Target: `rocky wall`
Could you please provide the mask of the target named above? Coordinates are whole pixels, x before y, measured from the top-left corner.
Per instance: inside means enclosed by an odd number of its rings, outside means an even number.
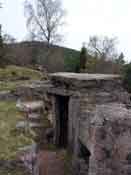
[[[81,95],[80,109],[79,126],[79,131],[78,138],[86,147],[91,153],[87,167],[89,166],[89,171],[83,169],[83,171],[79,169],[79,175],[81,171],[86,175],[116,175],[116,174],[123,175],[129,175],[131,172],[130,156],[131,148],[131,111],[128,107],[129,101],[128,95],[125,91],[121,92],[117,91],[117,93],[113,92],[108,93],[99,93],[93,92],[88,95]],[[80,162],[80,168],[82,166]],[[80,159],[78,155],[78,160]],[[83,167],[85,167],[84,163]],[[84,161],[84,156],[83,159]]]

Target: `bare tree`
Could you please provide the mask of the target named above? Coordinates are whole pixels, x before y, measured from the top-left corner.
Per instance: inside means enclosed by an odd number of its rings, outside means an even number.
[[[3,41],[5,44],[9,44],[17,42],[16,41],[16,40],[13,36],[8,34],[4,34],[3,37]]]
[[[46,41],[48,45],[49,45],[55,42],[55,43],[61,40],[62,39],[62,35],[60,35],[60,28],[64,23],[65,10],[62,8],[62,4],[60,0],[36,0],[33,5],[29,0],[26,0],[25,3],[24,8],[25,6],[25,14],[27,18],[27,28],[29,29],[31,36],[31,38],[35,39],[42,40]]]
[[[87,72],[92,73],[112,73],[110,74],[117,73],[121,73],[122,68],[124,64],[124,55],[123,53],[119,54],[117,47],[118,41],[116,37],[112,38],[110,38],[106,36],[101,37],[97,36],[92,36],[91,38],[90,36],[89,42],[87,45],[87,53],[88,53],[87,57],[86,68]]]
[[[98,58],[105,60],[113,60],[117,58],[118,57],[117,52],[116,46],[117,42],[117,38],[108,38],[107,36],[103,37],[93,36],[94,37],[90,37],[90,38],[88,46],[88,52],[92,55]]]

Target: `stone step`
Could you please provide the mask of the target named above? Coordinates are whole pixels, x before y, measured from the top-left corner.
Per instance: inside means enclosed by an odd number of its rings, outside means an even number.
[[[29,114],[28,115],[28,120],[34,122],[40,122],[41,120],[41,118],[40,114],[36,113],[31,113]]]
[[[16,129],[25,129],[29,127],[30,128],[32,129],[35,128],[33,129],[37,128],[41,128],[44,126],[42,124],[33,122],[21,121],[16,124]]]
[[[41,119],[28,119],[29,124],[30,123],[34,123],[39,124],[41,123]]]
[[[33,101],[31,102],[17,102],[17,105],[16,105],[19,109],[20,111],[25,112],[30,112],[42,109],[44,105],[43,101]]]
[[[27,152],[28,151],[32,152],[36,152],[37,144],[35,143],[31,144],[33,145],[29,145],[22,147],[18,148],[18,151],[22,151]]]
[[[37,113],[30,113],[29,115],[28,113],[28,118],[31,119],[40,119],[41,117],[41,115]]]

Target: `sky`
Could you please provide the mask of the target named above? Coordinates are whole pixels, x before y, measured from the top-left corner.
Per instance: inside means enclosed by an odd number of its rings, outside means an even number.
[[[118,37],[118,51],[123,51],[125,55],[126,60],[131,61],[131,21],[130,23],[131,17],[131,0],[63,0],[63,6],[67,12],[66,20],[66,24],[64,28],[64,36],[65,34],[63,45],[70,48],[79,49],[81,48],[83,42],[88,42],[90,36],[97,35],[99,36]],[[1,0],[3,3],[3,9],[0,10],[0,23],[2,23],[4,31],[12,35],[20,41],[26,38],[27,34],[26,24],[26,20],[24,16],[23,0]]]

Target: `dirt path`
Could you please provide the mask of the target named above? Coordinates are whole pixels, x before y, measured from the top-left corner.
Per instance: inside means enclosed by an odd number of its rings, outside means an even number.
[[[61,157],[60,155],[61,154],[57,152],[43,151],[41,152],[40,152],[38,156],[39,160],[39,166],[40,168],[39,175],[64,175],[64,162]]]

